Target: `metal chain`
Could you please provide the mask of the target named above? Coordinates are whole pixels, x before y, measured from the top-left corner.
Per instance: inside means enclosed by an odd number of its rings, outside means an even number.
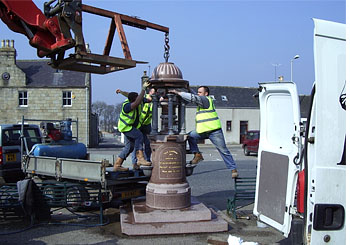
[[[164,49],[165,49],[164,53],[164,57],[166,62],[167,63],[170,56],[169,53],[170,47],[168,43],[169,43],[169,33],[165,33],[165,42]]]

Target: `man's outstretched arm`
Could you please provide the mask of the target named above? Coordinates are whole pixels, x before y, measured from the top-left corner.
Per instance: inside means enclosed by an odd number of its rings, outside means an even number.
[[[125,91],[123,91],[119,89],[117,89],[116,92],[118,95],[119,93],[126,97],[128,97],[128,95],[129,93]]]
[[[196,104],[196,105],[205,109],[209,108],[209,100],[204,96],[199,96],[191,93],[178,91],[173,89],[174,90],[169,90],[170,93],[173,93],[180,96],[181,97],[186,101]]]

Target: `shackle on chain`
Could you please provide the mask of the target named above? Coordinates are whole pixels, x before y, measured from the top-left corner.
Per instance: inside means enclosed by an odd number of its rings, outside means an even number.
[[[169,33],[165,33],[165,41],[164,50],[165,48],[164,55],[165,61],[167,64],[170,55],[169,53],[170,47],[168,43],[169,43]]]

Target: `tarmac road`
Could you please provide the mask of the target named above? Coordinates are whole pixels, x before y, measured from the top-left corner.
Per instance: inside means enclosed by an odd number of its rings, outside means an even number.
[[[226,215],[226,206],[227,198],[232,195],[233,183],[230,174],[216,149],[210,145],[200,147],[205,160],[198,165],[194,170],[193,175],[187,178],[192,190],[192,195],[207,206],[217,210],[221,216],[229,222],[230,227],[228,232],[178,235],[172,235],[131,237],[121,234],[118,209],[110,208],[104,211],[105,217],[109,219],[109,224],[102,226],[88,227],[78,226],[76,225],[95,224],[99,221],[95,218],[89,220],[84,217],[78,219],[67,211],[63,210],[59,210],[52,215],[51,223],[57,223],[62,222],[69,223],[69,225],[40,224],[20,233],[4,235],[0,235],[0,244],[117,244],[190,244],[208,244],[208,240],[227,241],[229,234],[240,237],[245,241],[254,241],[263,244],[272,244],[277,243],[284,238],[280,233],[271,228],[261,228],[257,227],[255,218],[252,214],[252,204],[240,209],[240,214],[246,216],[250,216],[251,220],[242,220],[244,219],[233,220]],[[244,156],[240,144],[228,147],[237,163],[238,171],[241,176],[254,176],[256,173],[256,164],[257,160],[256,156]],[[96,155],[109,155],[116,154],[121,150],[121,146],[114,145],[116,139],[106,136],[103,143],[104,148],[96,149],[90,149],[89,152]],[[28,227],[28,222],[14,220],[0,221],[0,233],[7,233]],[[131,166],[130,161],[126,161],[125,166]],[[193,157],[187,154],[187,159],[189,160]],[[91,215],[88,213],[80,213],[83,215]]]

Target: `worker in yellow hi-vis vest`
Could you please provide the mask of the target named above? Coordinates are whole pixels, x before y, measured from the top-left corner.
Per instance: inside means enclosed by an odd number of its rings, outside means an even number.
[[[134,92],[128,93],[128,98],[124,101],[121,112],[119,117],[118,126],[118,130],[125,135],[125,145],[122,151],[114,164],[113,171],[127,171],[128,168],[122,167],[122,163],[135,148],[139,165],[151,166],[151,162],[145,160],[143,150],[143,135],[138,128],[139,122],[139,115],[142,108],[142,102],[144,99],[145,89],[151,84],[148,82],[143,82],[140,94]],[[120,90],[117,89],[116,92],[118,94]]]
[[[150,162],[151,160],[151,151],[150,142],[147,136],[151,132],[152,112],[152,108],[153,104],[151,102],[152,100],[151,95],[155,94],[156,91],[155,88],[149,88],[148,93],[146,94],[140,110],[139,117],[139,123],[137,127],[141,132],[143,135],[144,151],[145,159]],[[135,148],[132,154],[132,159],[133,169],[139,169],[137,155],[136,157],[136,152]],[[126,97],[128,97],[128,92],[117,89],[117,92],[125,96]]]
[[[218,117],[213,100],[209,95],[209,88],[206,86],[200,86],[197,91],[197,95],[185,92],[181,92],[176,90],[169,90],[169,92],[174,93],[180,96],[185,100],[197,104],[196,121],[196,129],[190,132],[188,142],[189,142],[190,150],[194,155],[194,157],[189,164],[196,164],[205,159],[200,152],[197,144],[197,140],[210,139],[217,149],[218,150],[228,169],[230,169],[232,174],[232,178],[238,177],[238,173],[237,171],[236,164],[231,154],[226,145],[219,118]]]

